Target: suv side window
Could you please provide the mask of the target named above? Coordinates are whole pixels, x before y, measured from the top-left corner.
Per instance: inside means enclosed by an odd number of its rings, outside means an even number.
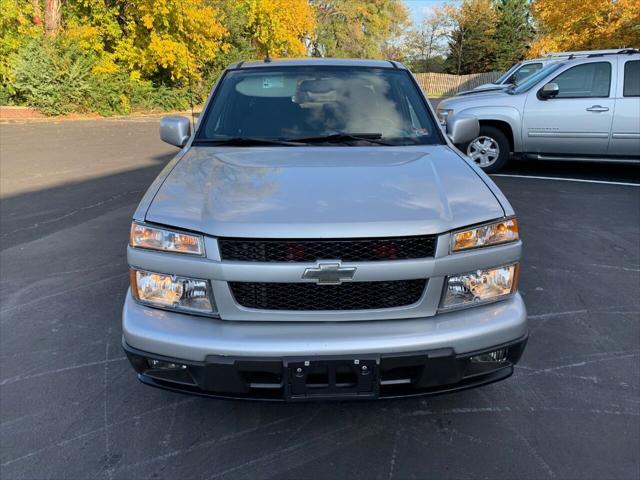
[[[633,61],[626,61],[624,68],[624,76],[623,97],[636,97],[640,96],[640,60],[635,60]]]
[[[553,81],[559,85],[559,93],[556,98],[576,98],[605,97],[609,96],[611,80],[611,64],[608,62],[598,62],[596,63],[587,63],[575,66],[565,71],[556,77]]]
[[[533,63],[524,65],[515,72],[514,72],[512,76],[516,83],[520,83],[520,81],[528,77],[542,68],[542,63]]]

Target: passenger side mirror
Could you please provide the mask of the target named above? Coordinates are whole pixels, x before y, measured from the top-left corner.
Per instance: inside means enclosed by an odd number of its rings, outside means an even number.
[[[458,115],[455,114],[447,119],[447,135],[453,143],[457,145],[466,143],[478,137],[480,129],[479,121],[475,116],[462,114]]]
[[[162,118],[160,122],[160,138],[165,142],[181,148],[186,144],[190,137],[191,133],[191,127],[189,119],[181,116],[168,116]]]
[[[542,100],[546,100],[554,97],[558,95],[559,91],[559,87],[557,83],[552,82],[543,86],[538,92],[538,98]]]

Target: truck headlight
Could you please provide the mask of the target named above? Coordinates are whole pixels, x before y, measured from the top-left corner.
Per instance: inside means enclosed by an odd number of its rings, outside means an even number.
[[[202,235],[191,234],[155,227],[134,222],[131,227],[130,234],[130,245],[133,247],[164,251],[168,252],[189,254],[203,256],[204,254],[204,243]]]
[[[476,271],[447,277],[440,307],[442,309],[460,308],[499,300],[516,292],[518,279],[519,267],[518,263]]]
[[[465,230],[451,233],[451,253],[455,252],[465,250],[502,244],[517,241],[519,238],[519,230],[518,223],[515,217],[497,222],[472,228]]]
[[[173,310],[210,315],[217,313],[209,281],[205,280],[151,272],[143,270],[130,269],[130,277],[132,294],[137,301],[154,307]]]

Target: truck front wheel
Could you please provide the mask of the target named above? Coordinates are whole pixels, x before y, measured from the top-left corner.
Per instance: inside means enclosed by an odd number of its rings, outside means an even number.
[[[478,137],[468,143],[458,146],[459,149],[465,153],[481,168],[487,173],[495,173],[504,167],[509,159],[510,145],[506,135],[499,129],[494,126],[482,125]]]

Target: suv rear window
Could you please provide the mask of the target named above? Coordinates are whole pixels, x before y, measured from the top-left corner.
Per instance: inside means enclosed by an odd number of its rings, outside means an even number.
[[[395,145],[408,145],[442,143],[439,130],[418,89],[407,71],[398,69],[320,66],[272,67],[249,68],[227,71],[206,113],[196,141],[223,141],[230,138],[256,138],[292,141],[296,139],[346,133],[351,134],[378,134],[385,143]]]
[[[640,96],[640,60],[635,60],[633,61],[627,61],[624,67],[624,78],[623,97],[636,97]]]

